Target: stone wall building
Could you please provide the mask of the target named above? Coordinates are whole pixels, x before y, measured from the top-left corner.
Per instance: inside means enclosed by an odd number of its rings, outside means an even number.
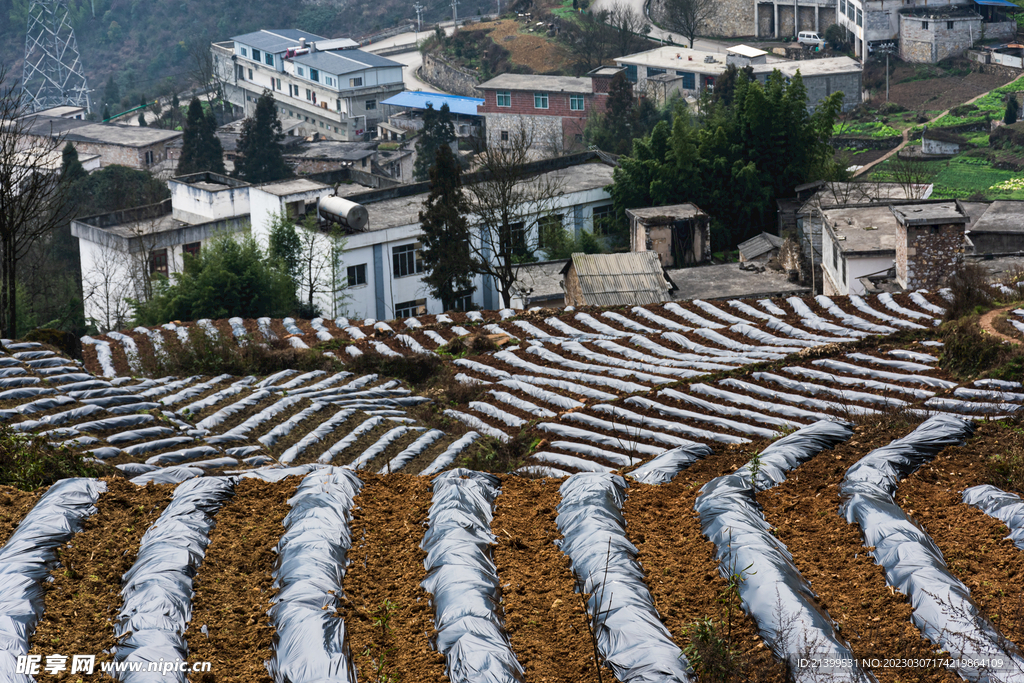
[[[101,166],[121,165],[140,170],[150,169],[168,159],[169,147],[183,136],[181,132],[148,127],[98,123],[79,119],[33,114],[25,118],[24,138],[20,144],[23,148],[44,145],[47,138],[59,138],[72,144],[80,156],[97,155]]]
[[[957,201],[932,204],[900,206],[891,208],[897,222],[895,267],[897,283],[905,289],[925,288],[934,290],[943,285],[964,252],[965,246],[965,227],[971,220]]]
[[[751,36],[764,38],[794,36],[800,31],[815,31],[822,32],[830,25],[836,22],[836,0],[796,0],[792,1],[736,0],[719,0],[718,10],[701,31],[702,35],[722,37],[740,37]],[[651,3],[651,14],[660,21],[664,18],[664,2],[656,0]]]

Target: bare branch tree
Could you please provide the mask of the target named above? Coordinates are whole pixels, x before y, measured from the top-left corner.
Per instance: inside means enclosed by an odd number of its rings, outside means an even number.
[[[212,103],[214,99],[221,98],[221,92],[220,83],[214,65],[211,50],[211,42],[208,35],[193,33],[181,42],[189,58],[188,75],[191,81],[195,84],[197,89],[206,89],[207,102]]]
[[[648,44],[647,36],[651,30],[651,26],[642,13],[633,6],[622,2],[615,2],[608,11],[607,21],[613,32],[613,46],[614,56],[620,56],[632,54],[644,50]]]
[[[482,159],[480,170],[485,179],[467,186],[467,199],[478,226],[478,239],[471,240],[474,273],[494,278],[504,306],[509,307],[521,264],[535,261],[538,248],[538,221],[550,215],[558,198],[563,194],[561,176],[554,171],[529,177],[526,169],[536,135],[535,128],[521,117],[508,133],[508,140],[492,141]]]
[[[26,113],[24,93],[17,81],[9,81],[7,67],[0,65],[0,334],[13,339],[18,336],[16,290],[18,265],[38,241],[70,221],[74,211],[71,185],[62,179],[60,162],[64,136],[46,134],[30,135],[36,119]]]
[[[668,28],[683,35],[689,42],[689,48],[693,48],[694,40],[702,31],[706,30],[710,21],[717,16],[719,5],[718,0],[664,0],[664,22]]]

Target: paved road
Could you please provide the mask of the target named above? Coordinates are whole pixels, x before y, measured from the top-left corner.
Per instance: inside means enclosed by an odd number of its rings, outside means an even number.
[[[387,58],[403,64],[403,77],[406,89],[416,91],[444,92],[439,89],[420,80],[417,75],[419,69],[422,65],[422,56],[418,49],[410,51],[386,56]],[[381,49],[403,45],[414,45],[430,36],[430,31],[410,32],[395,35],[362,47],[361,49],[373,52]],[[448,35],[452,35],[453,29],[450,21],[444,28]]]

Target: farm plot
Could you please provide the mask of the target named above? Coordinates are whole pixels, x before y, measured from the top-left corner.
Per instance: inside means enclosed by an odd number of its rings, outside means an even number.
[[[890,422],[891,418],[849,429],[835,422],[816,422],[780,440],[755,439],[746,444],[714,444],[661,484],[641,484],[611,473],[582,473],[565,480],[488,476],[455,469],[441,477],[361,474],[329,466],[292,477],[211,478],[148,488],[109,479],[80,531],[57,544],[74,572],[49,561],[29,578],[46,596],[29,652],[46,655],[57,651],[51,624],[59,625],[61,642],[118,650],[116,624],[99,617],[99,603],[63,607],[65,594],[105,596],[102,615],[125,611],[132,584],[162,527],[154,518],[171,519],[173,504],[204,506],[208,519],[189,515],[206,548],[197,561],[169,554],[196,588],[181,614],[190,615],[175,633],[188,660],[212,660],[217,680],[286,680],[312,680],[319,666],[338,667],[363,681],[385,673],[409,681],[472,680],[483,642],[502,647],[497,659],[532,680],[596,681],[590,634],[593,627],[601,656],[619,680],[629,680],[647,664],[674,681],[692,681],[709,654],[701,633],[728,639],[728,665],[738,680],[781,681],[787,676],[782,660],[801,653],[793,649],[817,644],[823,628],[858,657],[931,657],[940,643],[924,639],[902,588],[888,590],[886,569],[876,564],[860,526],[839,517],[841,484],[856,468],[922,432],[913,423]],[[1024,633],[1014,614],[1021,559],[999,523],[961,501],[956,491],[936,496],[967,471],[966,484],[994,481],[976,457],[999,437],[993,422],[974,435],[960,418],[938,418],[963,427],[952,441],[933,442],[931,459],[903,481],[895,497],[907,518],[917,522],[946,559],[993,633],[1010,639],[1001,646],[1011,655]],[[127,551],[119,568],[94,575],[84,553],[89,535],[129,521],[142,501],[134,535],[117,537]],[[951,681],[957,677],[941,667],[898,669],[866,665],[847,679]],[[753,561],[776,562],[766,553],[729,557],[748,545],[743,525],[751,522],[789,568],[781,575]],[[726,492],[752,502],[750,509],[716,503],[721,511],[744,519],[714,521],[708,502]],[[808,619],[795,614],[782,588],[794,588],[816,616]],[[965,550],[967,520],[986,522],[978,536],[986,548]],[[23,571],[17,543],[3,548],[7,576]],[[308,547],[334,552],[315,561],[296,554]],[[820,673],[793,665],[796,680],[815,680]],[[324,649],[299,645],[322,631]],[[644,649],[633,652],[640,622],[645,625]],[[289,625],[312,599],[317,611]],[[451,604],[473,619],[452,621]],[[614,576],[614,597],[601,587]],[[584,586],[583,599],[573,593],[577,581]],[[961,531],[945,530],[954,519]]]

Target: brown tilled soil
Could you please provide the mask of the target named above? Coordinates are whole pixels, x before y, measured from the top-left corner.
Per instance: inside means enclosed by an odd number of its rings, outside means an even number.
[[[432,611],[427,593],[419,587],[426,574],[423,563],[425,555],[420,549],[431,502],[430,479],[401,474],[382,476],[363,473],[364,487],[355,500],[351,526],[353,541],[348,557],[351,563],[343,583],[349,603],[345,616],[352,655],[360,671],[360,680],[384,680],[379,674],[398,673],[402,683],[441,683],[445,681],[443,656],[431,649],[428,639],[433,630]],[[374,625],[374,619],[383,617],[382,608],[387,600],[394,605],[387,621],[389,630],[385,635],[383,625]],[[384,670],[378,670],[373,662],[382,651],[386,654]]]
[[[1024,453],[1024,433],[993,423],[982,423],[975,436],[963,446],[948,449],[905,480],[899,488],[897,498],[904,510],[921,524],[940,548],[952,573],[970,588],[972,596],[982,607],[984,611],[1008,638],[1019,645],[1024,643],[1024,599],[1019,584],[1024,576],[1024,554],[1006,537],[1009,532],[1003,523],[962,502],[961,494],[964,489],[981,484],[993,484],[1007,490],[1004,481],[993,471],[990,457],[1003,456],[1013,448],[1019,456]]]
[[[7,542],[20,523],[47,489],[42,488],[29,492],[6,486],[0,486],[0,549]]]
[[[191,661],[210,661],[213,678],[208,673],[194,680],[210,682],[266,683],[271,681],[262,663],[271,657],[270,645],[273,633],[267,615],[273,593],[271,572],[276,558],[273,549],[284,532],[282,521],[290,510],[288,502],[300,480],[289,478],[282,482],[269,483],[253,479],[244,479],[237,485],[234,497],[219,510],[203,562],[196,577],[191,624],[187,636]],[[209,637],[200,632],[202,625],[207,625]]]
[[[513,650],[526,671],[526,680],[539,683],[590,683],[597,678],[585,611],[575,590],[567,559],[553,543],[559,536],[555,521],[559,501],[559,480],[536,480],[506,477],[495,505],[492,530],[499,540],[494,555],[499,576],[502,582],[506,626]],[[604,680],[612,680],[611,672],[605,671]]]
[[[880,424],[857,427],[853,439],[831,451],[825,451],[792,472],[786,483],[757,495],[768,521],[775,527],[776,535],[789,549],[797,566],[819,596],[821,604],[840,627],[840,632],[849,642],[856,657],[901,658],[929,657],[935,651],[911,622],[912,607],[906,597],[889,589],[882,568],[874,563],[863,544],[859,526],[848,523],[838,515],[838,487],[849,467],[873,449],[887,444],[911,431],[912,426],[883,420]],[[953,673],[938,669],[879,668],[872,671],[882,683],[901,681],[959,681]]]
[[[97,501],[98,512],[86,521],[83,530],[59,550],[60,566],[51,573],[52,583],[47,584],[44,613],[31,640],[31,653],[45,656],[56,653],[93,654],[100,661],[112,658],[107,652],[114,647],[114,622],[122,604],[120,592],[122,575],[130,569],[136,558],[142,536],[169,503],[174,485],[152,485],[139,487],[122,478],[105,479],[108,489]]]
[[[1001,74],[971,72],[963,76],[947,76],[923,80],[905,81],[914,76],[916,70],[927,65],[898,64],[890,79],[890,100],[912,110],[942,110],[956,106],[1007,83],[1010,79]]]
[[[645,571],[645,578],[663,622],[679,646],[684,649],[691,642],[688,625],[708,617],[723,624],[718,632],[724,636],[728,633],[729,614],[723,603],[728,593],[726,581],[720,576],[714,545],[703,536],[694,503],[701,486],[716,477],[729,473],[746,462],[757,448],[751,444],[732,447],[718,447],[712,455],[680,474],[670,483],[658,486],[649,486],[631,482],[624,510],[629,538],[639,550],[639,560]],[[741,672],[736,680],[781,682],[786,678],[783,666],[776,662],[761,640],[754,622],[739,609],[737,601],[732,611],[731,630],[731,649],[736,652],[736,663]]]

